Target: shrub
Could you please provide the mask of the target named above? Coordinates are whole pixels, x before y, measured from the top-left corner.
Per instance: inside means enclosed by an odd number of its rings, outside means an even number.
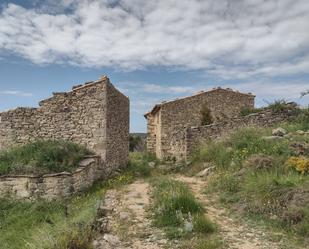
[[[216,227],[205,215],[201,214],[197,214],[193,219],[193,227],[194,231],[198,232],[199,233],[211,233],[215,232],[216,228]]]
[[[158,161],[155,156],[149,153],[145,152],[131,152],[129,156],[129,163],[125,170],[125,171],[129,172],[138,177],[149,177],[151,174],[151,169],[149,165],[149,162],[153,162],[157,165]]]
[[[168,179],[164,179],[154,184],[155,187],[154,192],[154,201],[155,199],[154,213],[155,225],[160,226],[178,226],[182,224],[189,214],[193,214],[197,213],[202,212],[203,208],[196,200],[194,196],[190,191],[187,186],[180,182]]]
[[[287,101],[283,99],[278,99],[280,100],[275,100],[274,102],[269,104],[268,107],[275,113],[279,113],[284,111],[290,108],[288,107],[287,102]]]
[[[271,156],[267,156],[262,154],[256,154],[258,155],[253,155],[246,160],[244,164],[245,167],[251,168],[255,170],[266,170],[271,169],[274,165],[274,160]]]
[[[286,161],[286,165],[294,169],[302,174],[308,173],[309,171],[309,159],[302,157],[291,157]]]
[[[251,107],[243,107],[241,110],[240,114],[242,115],[240,116],[248,116],[246,115],[257,113],[261,111],[263,109]]]
[[[58,239],[55,244],[54,248],[57,249],[92,249],[92,243],[94,236],[94,232],[89,224],[79,223],[77,224],[72,224],[69,229],[68,231],[64,231],[60,234]]]
[[[6,151],[0,151],[0,174],[17,173],[43,173],[67,171],[71,171],[78,167],[78,162],[87,155],[94,154],[84,147],[67,141],[57,140],[47,140],[45,141],[37,141],[19,147],[15,147]]]
[[[227,150],[225,145],[222,143],[217,143],[213,142],[215,143],[210,143],[205,145],[201,147],[193,153],[192,158],[193,163],[200,162],[210,162],[214,163],[217,167],[224,168],[228,168],[230,164],[232,155],[231,156],[231,152]]]
[[[201,117],[201,125],[208,125],[212,123],[213,123],[213,119],[211,113],[211,111],[207,105],[207,103],[206,103],[202,105],[201,112],[200,111]]]

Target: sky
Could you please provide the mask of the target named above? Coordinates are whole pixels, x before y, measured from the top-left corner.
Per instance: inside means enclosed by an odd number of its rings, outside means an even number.
[[[141,0],[0,0],[0,112],[20,106],[36,107],[39,101],[52,95],[52,92],[67,91],[74,85],[97,79],[102,75],[107,75],[115,86],[131,99],[131,132],[146,132],[146,123],[143,114],[162,101],[190,95],[202,90],[208,90],[218,86],[231,88],[246,93],[250,92],[256,95],[256,107],[264,106],[279,98],[297,102],[303,106],[309,105],[309,95],[300,98],[301,92],[309,89],[309,0],[157,0],[149,1]]]

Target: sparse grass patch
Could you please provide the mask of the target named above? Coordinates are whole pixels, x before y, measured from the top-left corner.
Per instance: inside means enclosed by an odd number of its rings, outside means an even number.
[[[162,227],[164,228],[166,233],[169,238],[189,238],[193,233],[202,234],[212,234],[216,229],[215,225],[205,217],[202,205],[197,201],[192,193],[184,183],[166,178],[163,179],[156,179],[153,181],[154,191],[153,189],[154,204],[152,209],[153,213],[153,222],[155,226]]]
[[[84,147],[67,141],[57,140],[47,140],[45,141],[37,141],[21,146],[12,148],[4,151],[0,151],[0,175],[7,174],[24,174],[33,173],[37,174],[50,173],[54,173],[64,171],[71,171],[78,167],[78,162],[85,157],[83,156],[94,154]]]

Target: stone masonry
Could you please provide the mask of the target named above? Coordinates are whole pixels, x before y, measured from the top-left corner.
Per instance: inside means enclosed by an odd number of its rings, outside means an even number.
[[[38,108],[19,108],[0,113],[0,149],[4,149],[12,146],[24,144],[39,139],[62,139],[71,141],[85,146],[93,151],[100,156],[106,167],[105,173],[108,174],[117,167],[126,165],[128,159],[129,143],[129,99],[121,93],[112,85],[107,77],[103,76],[99,80],[76,86],[70,92],[55,92],[51,98],[41,101]]]
[[[210,110],[215,124],[231,118],[239,116],[240,112],[244,107],[253,108],[255,95],[249,94],[241,93],[228,89],[216,88],[206,92],[200,92],[195,95],[162,103],[154,106],[154,107],[150,112],[145,114],[147,121],[148,136],[147,139],[147,150],[152,153],[156,154],[157,157],[161,159],[168,159],[180,157],[179,152],[179,147],[185,147],[185,142],[184,133],[178,132],[184,130],[189,127],[196,126],[201,126],[201,112],[202,106],[206,104]]]
[[[99,180],[104,172],[104,164],[99,156],[93,156],[86,158],[79,163],[79,167],[73,172],[65,172],[42,175],[12,175],[0,176],[0,197],[9,196],[19,199],[26,199],[30,200],[43,199],[50,200],[68,197],[75,193],[80,192],[90,187],[95,181]]]

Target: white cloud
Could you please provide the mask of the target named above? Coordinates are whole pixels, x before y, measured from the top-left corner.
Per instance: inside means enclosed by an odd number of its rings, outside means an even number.
[[[301,104],[305,105],[309,105],[309,98],[301,98],[301,93],[305,91],[309,86],[309,82],[301,82],[297,81],[291,82],[276,82],[266,79],[258,80],[251,82],[240,83],[232,84],[227,84],[222,87],[228,87],[239,90],[241,92],[250,92],[256,95],[257,99],[257,105],[265,105],[269,102],[272,102],[273,100],[284,99],[288,101],[294,101]]]
[[[26,97],[30,97],[35,96],[31,93],[19,91],[6,90],[4,91],[0,91],[0,95],[12,95]]]
[[[155,65],[177,67],[184,69],[200,69],[224,78],[245,78],[257,75],[261,76],[290,75],[301,73],[308,73],[309,65],[309,2],[305,0],[242,0],[238,1],[220,0],[215,1],[211,0],[159,0],[155,1],[131,0],[60,0],[50,1],[48,5],[28,9],[12,4],[5,5],[0,14],[0,50],[16,53],[38,64],[51,63],[66,63],[83,66],[94,67],[109,66],[129,70],[137,69]]]
[[[164,86],[156,84],[141,84],[141,86],[140,86],[144,92],[151,93],[158,93],[177,94],[181,94],[185,93],[187,94],[191,94],[198,91],[197,89],[193,87],[181,86]]]

